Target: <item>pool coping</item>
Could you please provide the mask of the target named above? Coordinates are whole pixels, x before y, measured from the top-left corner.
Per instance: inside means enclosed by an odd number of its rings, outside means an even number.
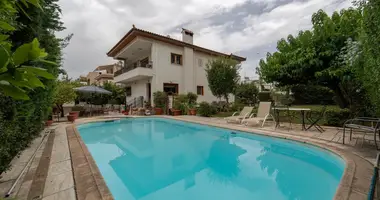
[[[360,183],[367,180],[363,177],[361,181],[361,177],[354,177],[357,169],[357,164],[355,161],[361,160],[359,162],[364,165],[363,161],[367,162],[367,167],[372,164],[366,159],[351,152],[349,147],[321,140],[310,138],[306,136],[305,137],[287,134],[279,132],[257,129],[250,127],[231,126],[231,124],[221,124],[208,121],[200,121],[161,115],[163,116],[135,117],[130,118],[154,118],[169,119],[198,124],[245,132],[253,134],[295,141],[311,145],[330,151],[343,159],[346,165],[341,179],[333,199],[338,200],[358,199],[358,194],[363,196],[363,190],[365,191],[369,189],[369,182],[368,187],[361,185],[357,188],[357,184],[353,184],[354,180]],[[77,139],[90,166],[90,171],[95,178],[97,187],[102,199],[112,200],[113,198],[95,162],[83,141],[76,127],[78,125],[94,122],[112,121],[119,118],[116,117],[112,119],[96,119],[87,121],[77,122],[70,126],[73,130],[76,139]],[[74,182],[80,182],[83,180],[75,176],[75,166],[73,163],[74,177]],[[365,177],[372,176],[372,174],[367,174],[372,172],[372,170],[363,172],[363,170],[359,170],[363,173],[367,173]],[[69,144],[70,152],[72,151],[71,146]],[[69,133],[67,132],[69,140],[70,143]],[[82,199],[77,196],[78,200]]]
[[[87,147],[84,143],[75,125],[70,125],[66,127],[66,133],[68,138],[69,148],[70,152],[74,178],[76,195],[77,200],[85,200],[89,199],[94,200],[112,200],[114,199],[99,170],[94,160]]]

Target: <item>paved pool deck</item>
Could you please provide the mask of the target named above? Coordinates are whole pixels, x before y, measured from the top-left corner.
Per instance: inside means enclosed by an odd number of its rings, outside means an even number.
[[[43,131],[40,137],[36,138],[28,148],[12,161],[12,169],[2,174],[0,180],[0,195],[4,195],[10,188],[35,152],[35,156],[11,194],[11,197],[15,197],[19,200],[29,199],[56,200],[82,200],[86,199],[97,200],[112,200],[113,198],[106,185],[91,155],[76,129],[76,125],[91,122],[119,119],[126,116],[117,115],[78,119],[74,124],[66,122],[54,124]],[[340,144],[343,138],[342,129],[327,127],[325,132],[321,133],[315,130],[307,131],[301,131],[300,125],[292,125],[291,129],[286,123],[276,129],[270,123],[263,128],[256,128],[235,124],[228,124],[221,118],[209,118],[194,116],[153,116],[173,119],[195,123],[264,135],[294,140],[315,145],[330,150],[344,158],[346,162],[346,168],[334,200],[356,200],[367,199],[367,197],[377,152],[374,146],[373,135],[362,133],[355,133],[351,141],[347,140],[347,145]]]

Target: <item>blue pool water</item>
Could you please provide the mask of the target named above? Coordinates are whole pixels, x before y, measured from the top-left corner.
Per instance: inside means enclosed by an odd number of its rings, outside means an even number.
[[[104,122],[85,124],[78,127],[79,132],[93,157],[115,200],[133,200],[137,199],[152,200],[231,200],[262,200],[325,200],[333,198],[345,168],[345,162],[338,156],[325,150],[295,142],[241,132],[166,119],[148,118],[128,119],[112,122]]]

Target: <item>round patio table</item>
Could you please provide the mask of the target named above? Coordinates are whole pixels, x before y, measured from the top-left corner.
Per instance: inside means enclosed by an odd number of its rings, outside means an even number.
[[[303,131],[307,130],[305,124],[305,112],[307,111],[311,111],[311,109],[309,108],[300,108],[284,107],[274,107],[276,108],[272,108],[277,112],[276,127],[278,127],[280,122],[279,117],[279,112],[282,111],[299,111],[301,115],[302,121],[302,129]]]

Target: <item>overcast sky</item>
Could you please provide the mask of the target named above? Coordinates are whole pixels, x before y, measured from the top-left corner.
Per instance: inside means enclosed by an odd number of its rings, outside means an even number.
[[[276,42],[289,34],[295,34],[304,29],[311,29],[311,15],[319,9],[323,9],[330,14],[334,11],[351,6],[350,0],[210,0],[61,0],[62,18],[67,29],[57,35],[64,36],[70,33],[75,33],[69,45],[64,51],[64,68],[68,73],[70,77],[76,78],[80,75],[85,75],[100,65],[111,64],[116,62],[105,54],[132,28],[132,23],[138,28],[165,35],[169,35],[173,38],[181,39],[180,31],[182,27],[192,30],[194,34],[194,44],[203,47],[227,53],[233,53],[247,58],[242,67],[241,76],[256,77],[255,70],[260,59],[264,57],[268,51],[273,52],[276,48]]]

